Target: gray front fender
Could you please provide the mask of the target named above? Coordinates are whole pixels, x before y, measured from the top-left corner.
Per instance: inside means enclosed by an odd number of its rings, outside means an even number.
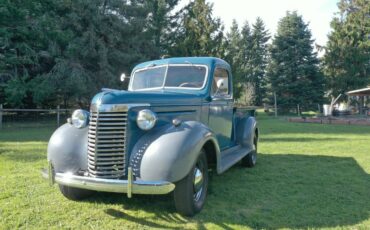
[[[176,127],[172,125],[167,125],[162,129],[148,133],[138,141],[134,148],[131,156],[130,163],[136,178],[146,181],[156,181],[154,180],[174,182],[181,180],[188,174],[195,163],[200,151],[206,142],[210,140],[214,142],[216,146],[216,158],[219,158],[219,150],[216,138],[210,129],[200,122],[192,121],[187,121]]]
[[[73,126],[69,124],[64,124],[55,131],[51,137],[48,144],[47,156],[48,160],[52,162],[55,172],[70,172],[75,173],[80,170],[87,170],[87,147],[88,129],[87,127],[80,129],[78,129]]]

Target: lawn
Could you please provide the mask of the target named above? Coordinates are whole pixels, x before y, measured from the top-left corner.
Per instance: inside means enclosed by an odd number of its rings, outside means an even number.
[[[49,128],[40,128],[6,129],[0,130],[0,229],[16,229],[20,228],[41,229],[57,228],[96,229],[168,228],[173,229],[244,229],[310,228],[370,229],[370,127],[291,123],[262,115],[258,117],[260,128],[259,159],[255,168],[247,169],[237,165],[222,175],[212,175],[209,194],[204,210],[193,218],[184,218],[177,214],[173,205],[171,196],[135,196],[129,200],[125,194],[99,193],[82,202],[75,202],[65,199],[58,190],[57,186],[51,187],[41,178],[39,170],[46,165],[46,155],[47,141],[53,130]]]

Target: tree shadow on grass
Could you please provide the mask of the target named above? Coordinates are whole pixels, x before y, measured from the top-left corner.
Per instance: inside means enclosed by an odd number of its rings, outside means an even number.
[[[264,120],[258,119],[261,123],[260,127],[264,134],[279,134],[282,132],[287,135],[292,134],[312,134],[329,135],[333,134],[336,135],[341,134],[350,135],[354,134],[361,135],[368,135],[370,128],[370,126],[347,125],[329,124],[305,123],[299,123],[289,122],[285,120],[278,120],[270,119]]]
[[[211,223],[225,229],[237,226],[247,226],[253,228],[311,228],[346,226],[354,225],[369,219],[370,207],[370,177],[357,163],[353,158],[347,157],[312,156],[292,154],[275,154],[271,155],[259,154],[259,161],[255,168],[247,169],[240,166],[236,166],[220,176],[214,176],[210,185],[210,190],[205,208],[199,214],[192,218],[183,218],[176,214],[171,196],[142,196],[134,195],[134,199],[129,199],[120,194],[99,193],[86,202],[123,203],[122,210],[110,209],[105,210],[106,214],[117,218],[151,227],[166,228],[167,224],[163,226],[156,221],[167,222],[169,226],[179,226],[188,221],[195,223],[198,228],[205,228],[204,224]],[[155,215],[153,217],[139,217],[130,215],[124,210],[143,210]]]
[[[348,141],[348,138],[318,138],[300,137],[285,137],[287,138],[281,137],[262,137],[260,140],[264,142],[314,142],[319,141],[323,142],[334,141]],[[358,140],[360,139],[355,139]]]

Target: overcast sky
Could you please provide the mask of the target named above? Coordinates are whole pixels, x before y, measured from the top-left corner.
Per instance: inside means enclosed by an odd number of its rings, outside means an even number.
[[[303,16],[304,22],[309,23],[309,27],[317,44],[324,46],[327,40],[327,35],[330,31],[330,22],[335,12],[338,11],[337,6],[338,0],[206,0],[209,2],[213,3],[214,16],[220,17],[224,24],[226,30],[228,30],[233,19],[236,19],[239,25],[243,24],[245,20],[248,20],[250,24],[253,23],[258,16],[262,18],[271,35],[275,33],[279,19],[283,17],[286,13],[286,11],[296,11]],[[190,0],[182,0],[181,5],[185,5]]]

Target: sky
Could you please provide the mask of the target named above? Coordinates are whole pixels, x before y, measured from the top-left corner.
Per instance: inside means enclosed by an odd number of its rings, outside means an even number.
[[[207,0],[208,2],[213,3],[213,8],[214,16],[220,17],[224,24],[227,32],[231,25],[233,19],[236,19],[240,27],[247,20],[251,24],[255,21],[258,16],[262,18],[266,25],[266,28],[270,31],[270,35],[274,35],[276,30],[279,19],[286,15],[286,11],[296,11],[303,16],[304,21],[309,24],[309,28],[311,31],[316,44],[325,45],[327,41],[327,35],[330,31],[330,22],[335,13],[338,11],[337,4],[340,0]],[[185,5],[190,1],[188,0],[182,0],[179,5]]]

